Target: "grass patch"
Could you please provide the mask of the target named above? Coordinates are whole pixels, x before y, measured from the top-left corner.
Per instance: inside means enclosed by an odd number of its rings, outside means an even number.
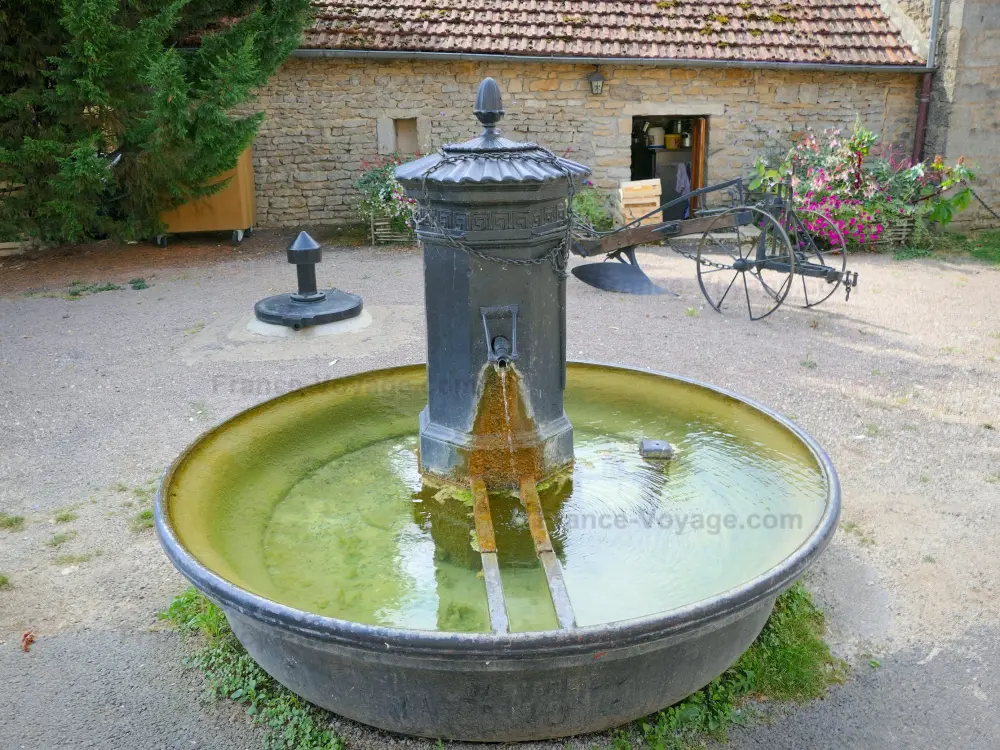
[[[267,729],[264,746],[269,750],[281,748],[299,748],[303,750],[342,750],[344,743],[325,727],[329,714],[295,695],[279,684],[254,662],[231,631],[222,611],[192,588],[176,598],[160,617],[169,621],[181,632],[203,636],[206,644],[189,659],[190,664],[201,669],[206,679],[209,694],[216,698],[227,698],[245,705],[254,723],[262,725]]]
[[[198,333],[203,330],[206,325],[204,321],[199,321],[189,328],[184,330],[184,335],[194,335]]]
[[[152,480],[143,486],[133,488],[132,491],[137,500],[144,503],[151,502],[154,496],[155,496],[156,488],[155,480]]]
[[[116,291],[120,289],[119,285],[110,282],[106,282],[102,284],[84,284],[79,281],[74,281],[69,288],[66,296],[71,299],[76,299],[87,295],[110,291]]]
[[[0,572],[0,590],[9,590],[13,588],[9,578],[6,574]]]
[[[57,548],[71,540],[77,535],[77,531],[70,531],[54,534],[46,543],[46,545],[53,548]]]
[[[137,277],[129,280],[128,283],[132,290],[141,290],[148,289],[150,285],[147,283],[145,279],[141,277]]]
[[[684,314],[688,317],[698,317],[700,314],[697,308],[693,307],[687,307]]]
[[[800,364],[803,367],[807,369],[816,369],[818,366],[817,362],[811,359],[806,359],[800,362]]]
[[[60,555],[55,558],[56,565],[72,565],[85,563],[104,554],[103,549],[98,549],[91,552],[74,555]]]
[[[865,435],[870,438],[874,438],[880,435],[881,431],[878,425],[873,423],[868,423],[870,424],[865,425]]]
[[[11,532],[23,530],[25,525],[25,518],[22,516],[9,514],[4,512],[0,512],[0,529],[4,529]]]
[[[894,251],[894,260],[909,260],[930,257],[934,257],[934,251],[929,248],[916,248],[904,247]]]
[[[144,509],[133,516],[129,521],[129,529],[134,532],[140,532],[147,529],[153,528],[154,524],[154,513],[152,509]]]
[[[856,536],[861,544],[866,545],[874,545],[875,541],[874,536],[865,532],[858,523],[851,521],[842,521],[840,527],[844,532]]]
[[[709,739],[724,740],[728,728],[745,722],[753,714],[745,707],[746,701],[770,699],[803,702],[820,697],[830,684],[844,681],[847,665],[833,657],[823,639],[824,618],[800,582],[778,598],[774,611],[756,641],[737,663],[714,681],[681,702],[613,733],[613,750],[626,750],[635,744],[661,750],[699,746]],[[183,633],[202,635],[204,643],[188,662],[203,671],[210,694],[217,698],[228,698],[245,705],[253,721],[268,728],[265,748],[343,748],[343,742],[325,728],[330,714],[297,697],[270,677],[253,661],[231,631],[221,610],[192,588],[179,595],[161,616]]]
[[[930,235],[926,247],[904,248],[897,251],[894,256],[898,260],[931,257],[970,257],[996,265],[1000,265],[1000,230],[991,230],[976,233],[970,236],[954,232],[945,232]]]
[[[59,524],[66,523],[76,520],[79,517],[76,513],[70,510],[64,510],[56,514],[53,519],[55,523]]]
[[[315,235],[317,240],[324,244],[339,246],[370,246],[370,227],[365,223],[318,228]]]

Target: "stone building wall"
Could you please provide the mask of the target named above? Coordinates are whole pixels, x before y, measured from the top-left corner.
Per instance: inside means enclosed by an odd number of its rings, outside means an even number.
[[[1000,213],[1000,4],[994,0],[946,0],[943,4],[942,33],[938,47],[938,70],[935,77],[929,116],[925,155],[941,154],[950,162],[964,156],[977,172],[976,192]],[[964,230],[1000,226],[1000,222],[977,202],[955,220],[956,226]]]
[[[924,152],[927,159],[941,154],[950,164],[962,156],[974,167],[978,178],[973,188],[987,203],[1000,213],[1000,104],[1000,7],[996,0],[940,0],[938,36],[935,52],[935,70],[927,126]],[[932,0],[880,0],[880,4],[919,53],[926,54],[933,4]],[[1000,221],[975,201],[971,207],[956,218],[954,229],[975,229],[1000,226]]]
[[[630,177],[630,141],[633,115],[708,116],[709,137],[706,179],[711,184],[746,172],[762,148],[779,146],[795,131],[852,126],[857,115],[887,143],[912,144],[917,76],[897,73],[877,74],[801,72],[726,68],[666,68],[642,66],[601,66],[607,79],[603,95],[593,96],[586,78],[594,66],[563,64],[353,60],[341,58],[290,58],[260,93],[259,105],[267,115],[254,147],[259,226],[307,226],[356,222],[352,184],[365,160],[373,158],[391,135],[393,118],[416,118],[418,142],[423,153],[477,135],[480,130],[470,111],[481,78],[490,75],[499,82],[508,114],[500,129],[515,140],[532,140],[593,167],[596,184],[609,188]]]

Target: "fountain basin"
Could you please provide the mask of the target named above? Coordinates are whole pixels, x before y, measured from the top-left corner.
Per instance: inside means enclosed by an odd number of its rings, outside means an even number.
[[[570,363],[564,404],[576,434],[576,464],[563,483],[539,491],[579,627],[556,630],[535,585],[529,558],[519,553],[523,533],[515,504],[498,501],[495,511],[513,631],[500,636],[489,631],[478,594],[475,556],[467,554],[461,491],[423,486],[415,466],[416,416],[427,396],[424,366],[394,368],[316,384],[254,407],[205,434],[178,459],[164,477],[156,502],[156,529],[171,561],[195,586],[223,608],[237,637],[266,671],[299,695],[342,716],[391,731],[446,739],[510,741],[550,738],[603,730],[664,708],[707,684],[737,660],[763,627],[777,596],[794,582],[830,541],[840,512],[837,475],[823,450],[797,426],[748,399],[685,379],[629,368]],[[642,437],[670,440],[678,454],[668,462],[647,462],[637,456]],[[798,527],[763,529],[761,519],[799,516]],[[705,518],[734,519],[732,529]]]

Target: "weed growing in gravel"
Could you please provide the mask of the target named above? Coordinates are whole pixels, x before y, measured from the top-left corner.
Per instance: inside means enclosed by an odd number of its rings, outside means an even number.
[[[85,563],[104,554],[103,549],[98,549],[91,552],[74,555],[60,555],[55,558],[56,565],[72,565]]]
[[[878,425],[873,423],[865,425],[865,435],[870,438],[876,437],[881,433],[880,429]]]
[[[992,484],[996,484],[1000,483],[1000,473],[993,473],[985,477],[985,482]]]
[[[61,546],[72,539],[77,535],[77,531],[70,531],[54,534],[46,543],[47,546],[55,548]]]
[[[134,487],[132,491],[138,501],[145,503],[151,501],[155,494],[156,489],[155,484],[155,480],[152,480],[141,487]]]
[[[279,684],[254,662],[233,634],[221,610],[192,588],[176,598],[160,617],[167,620],[184,633],[197,633],[205,638],[206,644],[190,658],[189,663],[201,669],[206,679],[210,695],[217,698],[225,697],[245,705],[253,721],[268,728],[264,746],[270,750],[281,748],[299,748],[303,750],[343,750],[344,744],[325,727],[329,714],[295,695]]]
[[[833,657],[822,637],[825,620],[800,582],[778,598],[774,611],[756,641],[734,666],[701,690],[677,704],[613,733],[613,750],[628,750],[635,744],[663,750],[701,745],[708,739],[724,739],[728,727],[746,722],[751,715],[742,705],[748,700],[772,699],[804,702],[821,696],[830,684],[844,680],[847,664]],[[192,588],[175,598],[169,608],[160,615],[184,633],[203,635],[207,642],[189,661],[204,672],[210,693],[217,698],[228,697],[247,706],[253,720],[269,728],[267,748],[343,748],[342,741],[325,728],[329,714],[299,698],[268,676],[250,657],[232,633],[220,610]]]
[[[853,521],[841,521],[840,528],[845,532],[851,534],[857,537],[860,543],[864,545],[875,545],[875,540],[873,536],[864,532],[864,531],[859,524]]]
[[[23,530],[25,523],[25,518],[22,516],[8,514],[4,512],[0,512],[0,529],[4,529],[11,532]]]
[[[86,295],[109,291],[115,291],[121,289],[118,285],[111,282],[106,282],[102,284],[94,284],[86,285],[79,281],[74,281],[71,285],[67,292],[67,298],[72,299],[77,299]]]
[[[12,588],[9,577],[5,573],[0,573],[0,590],[8,590]]]
[[[688,317],[698,317],[700,313],[697,308],[693,307],[687,307],[684,314]]]
[[[199,332],[204,329],[205,325],[205,321],[199,321],[189,328],[184,330],[184,334],[189,335],[193,335]]]
[[[933,257],[934,253],[932,250],[925,248],[914,248],[904,247],[894,252],[894,260],[906,260],[929,257]]]
[[[144,509],[132,517],[129,522],[129,529],[133,532],[140,532],[147,529],[153,528],[154,524],[154,513],[152,509]]]
[[[807,369],[816,369],[819,365],[813,360],[808,358],[800,362],[801,366]]]
[[[78,515],[74,512],[70,510],[65,510],[57,513],[53,519],[55,523],[67,523],[77,519]]]
[[[138,277],[129,280],[128,285],[134,290],[141,290],[148,289],[150,285],[146,281],[143,277]]]
[[[930,564],[936,563],[936,558],[932,555],[926,554],[922,556],[922,561],[926,563],[932,563]]]

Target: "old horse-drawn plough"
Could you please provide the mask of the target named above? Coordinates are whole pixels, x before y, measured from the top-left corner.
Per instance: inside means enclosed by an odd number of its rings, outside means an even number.
[[[673,294],[655,283],[639,267],[635,254],[636,246],[664,243],[679,254],[695,262],[700,289],[713,310],[744,306],[752,321],[762,319],[776,310],[794,290],[799,302],[806,307],[818,305],[843,286],[848,300],[859,276],[846,270],[846,243],[836,224],[821,213],[794,208],[790,185],[780,185],[774,193],[766,193],[761,200],[748,204],[741,179],[698,189],[669,202],[613,231],[599,232],[578,217],[574,217],[574,253],[587,257],[605,255],[604,262],[579,265],[571,270],[582,281],[599,289],[634,294]],[[688,218],[648,223],[650,218],[686,201]],[[722,207],[708,207],[709,200],[725,195]]]

